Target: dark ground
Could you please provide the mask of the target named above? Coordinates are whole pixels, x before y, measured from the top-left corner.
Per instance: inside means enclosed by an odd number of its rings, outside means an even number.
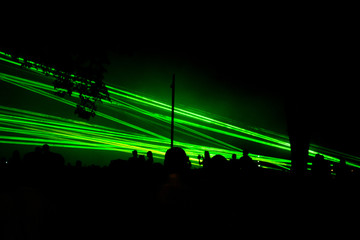
[[[257,238],[272,236],[284,238],[314,235],[324,237],[340,233],[343,238],[357,226],[358,178],[338,179],[315,179],[310,177],[301,179],[297,179],[287,174],[269,171],[254,175],[230,172],[209,172],[199,169],[180,175],[168,174],[162,166],[156,165],[150,168],[136,170],[125,166],[116,168],[104,167],[68,167],[59,171],[26,171],[2,169],[1,178],[0,213],[3,239],[62,239],[66,238],[95,239],[112,239],[126,236],[139,237],[211,236],[219,233],[225,238],[228,233]]]

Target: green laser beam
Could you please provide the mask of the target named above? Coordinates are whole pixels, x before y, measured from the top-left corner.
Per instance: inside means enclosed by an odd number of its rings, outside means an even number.
[[[1,106],[0,111],[0,124],[7,126],[0,129],[8,133],[16,133],[11,129],[16,129],[18,134],[31,136],[40,141],[48,139],[58,146],[65,146],[67,141],[73,147],[77,146],[89,148],[94,147],[125,151],[133,149],[134,147],[156,151],[156,154],[164,153],[168,148],[169,137],[155,132],[138,124],[131,123],[98,110],[98,116],[139,132],[128,132],[99,125],[85,124],[81,122],[33,112]],[[190,155],[195,156],[202,153],[205,149],[226,155],[243,151],[239,148],[212,136],[213,133],[257,143],[290,152],[290,144],[284,136],[265,130],[258,132],[253,131],[197,113],[181,108],[175,108],[177,132],[198,140],[202,140],[205,144],[200,145],[186,142],[175,141],[176,145],[183,146]],[[120,111],[126,110],[135,119],[146,119],[150,125],[161,127],[169,123],[170,119],[168,114],[171,110],[170,105],[127,91],[107,85],[113,101],[103,101],[105,107]],[[74,92],[71,100],[62,98],[54,95],[54,89],[50,81],[55,74],[50,74],[41,82],[0,72],[0,80],[9,83],[45,97],[72,106],[76,106],[75,100],[79,93]],[[314,156],[319,153],[324,156],[327,161],[339,162],[338,156],[345,156],[351,159],[350,165],[359,167],[360,158],[317,146],[310,146],[309,156]],[[254,160],[261,161],[277,165],[288,170],[291,160],[253,154]],[[4,61],[17,67],[24,63],[24,59],[10,59],[10,55],[0,52],[0,60]],[[10,142],[29,143],[31,137],[23,138],[7,138],[1,135],[2,143]],[[42,65],[27,61],[35,66],[31,71],[42,74],[46,71],[56,71],[48,67],[45,71]],[[197,158],[191,157],[192,162],[197,162]]]

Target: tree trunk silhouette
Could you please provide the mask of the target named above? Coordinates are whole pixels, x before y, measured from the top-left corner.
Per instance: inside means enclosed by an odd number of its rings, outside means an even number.
[[[312,130],[312,126],[311,121],[312,115],[310,105],[310,98],[306,98],[309,96],[305,92],[299,93],[293,93],[291,97],[286,101],[285,107],[287,118],[287,127],[289,139],[291,147],[291,171],[294,176],[303,177],[305,174],[308,158],[308,154],[310,143],[310,139]]]

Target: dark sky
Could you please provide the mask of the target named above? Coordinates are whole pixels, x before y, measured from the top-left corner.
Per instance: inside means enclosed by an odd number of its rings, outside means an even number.
[[[105,81],[115,83],[161,100],[170,102],[170,92],[169,85],[172,73],[176,73],[177,87],[177,104],[193,107],[238,121],[246,125],[263,128],[286,134],[286,118],[283,105],[291,101],[308,109],[307,115],[314,127],[312,142],[347,152],[360,154],[353,139],[360,132],[357,124],[359,117],[357,109],[358,104],[355,77],[355,67],[351,43],[333,35],[293,35],[289,36],[263,33],[250,35],[235,35],[212,38],[203,35],[193,39],[189,36],[169,42],[150,41],[144,44],[133,45],[130,54],[111,54]]]
[[[155,31],[139,32],[133,34],[120,32],[106,39],[86,41],[82,38],[70,43],[75,45],[108,52],[110,63],[107,68],[104,81],[170,104],[171,95],[170,86],[172,73],[176,73],[176,103],[179,107],[184,106],[198,109],[239,122],[245,126],[259,127],[285,134],[287,129],[284,105],[290,101],[306,106],[309,117],[314,126],[312,142],[354,154],[360,154],[354,139],[360,132],[357,125],[359,118],[356,79],[356,68],[354,60],[353,44],[347,35],[340,34],[332,29],[314,28],[306,34],[297,30],[281,31],[271,27],[265,28],[252,28],[251,31],[229,27],[207,28],[175,29],[159,34]]]

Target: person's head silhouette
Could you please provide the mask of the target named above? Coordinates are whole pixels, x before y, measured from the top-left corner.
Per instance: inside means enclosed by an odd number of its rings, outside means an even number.
[[[136,158],[137,158],[137,150],[133,150],[132,153],[133,157]]]
[[[209,166],[210,169],[218,171],[225,169],[227,162],[226,158],[223,156],[218,154],[214,156],[211,159]]]
[[[178,172],[176,173],[182,172],[188,169],[189,167],[188,160],[187,156],[185,152],[182,148],[178,147],[175,147],[168,149],[165,155],[164,166],[165,167],[171,172]]]
[[[50,148],[48,144],[44,144],[42,147],[42,151],[45,153],[49,153],[50,152]]]

